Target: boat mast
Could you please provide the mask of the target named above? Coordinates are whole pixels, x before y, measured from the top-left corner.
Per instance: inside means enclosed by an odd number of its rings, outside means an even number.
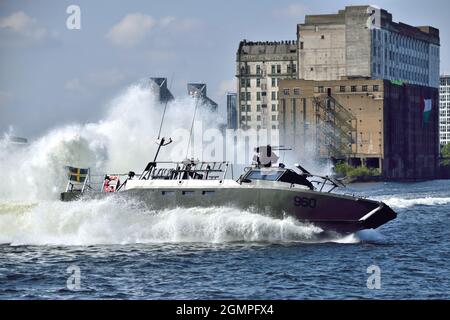
[[[196,100],[196,102],[193,116],[191,126],[190,131],[187,148],[186,153],[186,159],[188,159],[189,150],[191,142],[192,134],[195,120],[197,111],[198,105],[200,99],[197,93],[198,92],[194,92],[194,97]]]
[[[154,157],[153,161],[148,163],[146,167],[140,176],[139,180],[147,180],[150,176],[151,171],[156,167],[156,161],[160,151],[161,147],[166,146],[173,142],[171,141],[173,140],[169,137],[167,141],[165,137],[161,138],[161,134],[162,128],[164,121],[168,103],[170,99],[166,99],[162,116],[159,128],[158,135],[156,143],[158,144],[158,147]],[[173,81],[174,76],[172,75],[171,83],[170,84],[169,89],[171,89]]]

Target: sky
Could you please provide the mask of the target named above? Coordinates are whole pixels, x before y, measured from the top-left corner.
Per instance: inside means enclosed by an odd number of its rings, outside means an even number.
[[[296,25],[303,22],[305,14],[334,13],[348,5],[371,4],[384,8],[393,14],[393,20],[415,25],[431,25],[440,29],[441,43],[441,73],[450,73],[450,23],[448,19],[450,4],[448,0],[417,1],[413,0],[380,0],[371,3],[366,1],[282,0],[192,0],[188,1],[118,0],[0,0],[0,135],[13,127],[14,134],[32,139],[55,127],[75,122],[80,123],[98,121],[107,110],[109,102],[131,84],[154,75],[170,78],[171,90],[177,98],[187,95],[186,83],[191,82],[207,83],[208,95],[218,103],[222,115],[226,108],[226,92],[236,90],[235,71],[235,62],[238,45],[242,39],[258,41],[296,40]],[[69,5],[76,5],[80,7],[81,29],[68,29],[66,22],[71,14],[66,12]]]

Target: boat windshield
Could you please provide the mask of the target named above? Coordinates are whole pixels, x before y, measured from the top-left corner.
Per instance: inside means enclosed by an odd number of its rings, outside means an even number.
[[[260,180],[273,181],[277,181],[283,173],[285,171],[271,170],[252,170],[247,176],[246,178],[252,180]]]

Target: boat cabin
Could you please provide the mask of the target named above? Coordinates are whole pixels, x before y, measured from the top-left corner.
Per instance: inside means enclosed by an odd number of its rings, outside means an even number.
[[[250,182],[254,180],[273,181],[306,186],[311,190],[315,190],[313,184],[303,175],[299,174],[294,171],[290,169],[280,168],[252,168],[245,174],[241,180],[243,182]]]

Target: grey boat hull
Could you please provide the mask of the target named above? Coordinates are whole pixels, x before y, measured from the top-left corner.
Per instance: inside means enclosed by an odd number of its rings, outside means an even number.
[[[95,199],[119,196],[129,198],[134,201],[143,202],[150,209],[157,210],[181,207],[189,208],[194,207],[201,207],[228,206],[259,213],[281,219],[287,216],[291,216],[303,223],[311,223],[321,228],[325,231],[332,231],[344,234],[352,233],[366,229],[375,229],[391,220],[395,219],[397,215],[390,207],[381,202],[331,193],[303,190],[283,190],[253,187],[255,188],[213,188],[191,189],[187,188],[167,189],[132,189],[116,193],[86,192],[85,193],[65,192],[61,194],[61,201],[71,201],[81,199]]]

